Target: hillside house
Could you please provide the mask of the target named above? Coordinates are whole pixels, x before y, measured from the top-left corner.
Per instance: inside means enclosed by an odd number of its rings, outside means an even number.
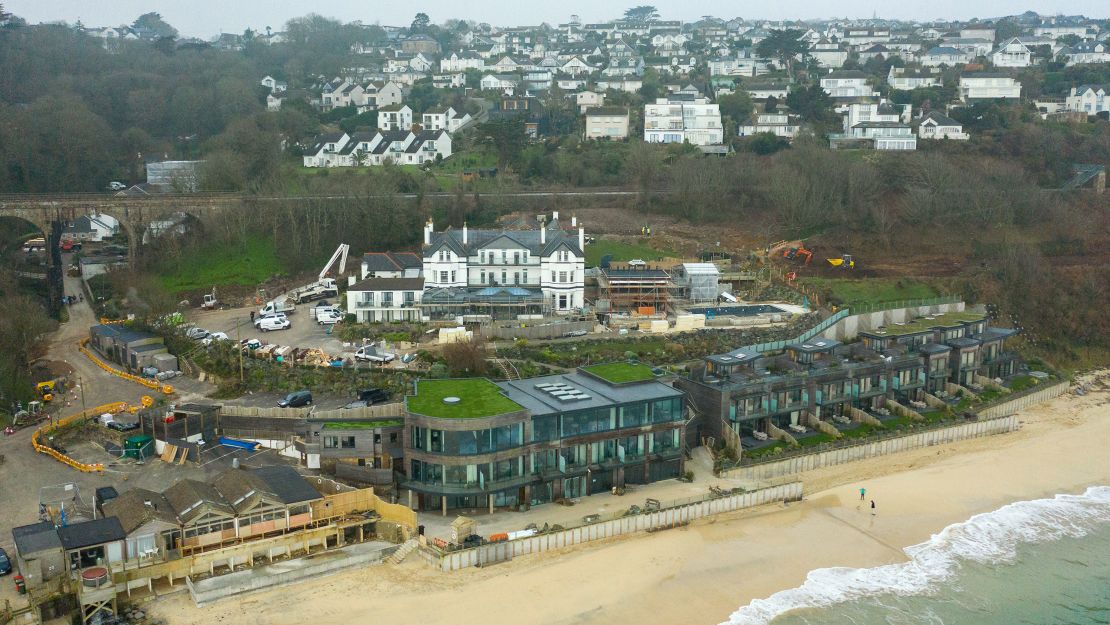
[[[892,89],[906,91],[921,88],[939,87],[943,85],[941,75],[928,68],[916,69],[892,66],[888,74],[887,81]]]
[[[790,140],[796,137],[801,127],[801,121],[800,117],[786,113],[772,112],[774,113],[761,113],[750,118],[738,126],[738,136],[745,137],[760,133],[770,133],[776,136]]]
[[[588,109],[585,114],[585,126],[584,135],[586,139],[592,139],[623,140],[628,138],[629,130],[629,110],[624,107],[597,107]]]
[[[917,134],[920,139],[969,140],[969,135],[963,132],[962,124],[936,111],[930,111],[917,122]]]
[[[644,114],[644,141],[654,143],[688,143],[699,146],[718,145],[723,143],[723,128],[719,106],[705,98],[689,94],[674,93],[664,98],[659,98],[652,104],[645,105]]]
[[[1022,85],[1009,75],[1002,73],[977,72],[975,73],[961,74],[959,82],[959,90],[961,101],[968,102],[977,100],[1000,99],[1020,99]]]
[[[996,67],[1015,68],[1023,68],[1031,65],[1032,54],[1029,48],[1024,45],[1016,38],[1012,38],[1000,44],[1000,45],[990,56],[991,63]]]
[[[867,83],[868,77],[864,72],[857,70],[836,70],[822,76],[820,80],[820,86],[831,98],[848,98],[875,97],[879,94]]]
[[[1087,84],[1071,88],[1069,95],[1065,99],[1065,108],[1070,111],[1076,111],[1085,113],[1089,115],[1110,111],[1110,86]]]
[[[930,68],[934,68],[943,66],[952,67],[957,65],[971,63],[974,59],[976,55],[951,46],[938,46],[930,49],[918,58],[922,66]]]
[[[406,130],[411,130],[413,123],[413,111],[408,105],[393,105],[379,109],[378,114],[378,128],[383,131]]]

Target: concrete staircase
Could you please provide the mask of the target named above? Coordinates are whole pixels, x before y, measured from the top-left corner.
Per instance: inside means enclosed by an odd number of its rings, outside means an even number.
[[[400,564],[413,551],[419,547],[419,540],[412,538],[403,543],[399,549],[391,555],[387,561],[392,564]]]

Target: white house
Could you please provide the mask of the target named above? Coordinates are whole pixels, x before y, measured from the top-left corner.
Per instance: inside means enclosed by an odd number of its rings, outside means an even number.
[[[1066,57],[1066,65],[1071,66],[1082,64],[1110,63],[1110,44],[1102,42],[1082,42],[1074,46],[1062,48],[1058,54],[1058,58]]]
[[[931,111],[917,122],[917,134],[920,139],[969,140],[969,135],[963,132],[962,124],[936,111]]]
[[[584,135],[586,139],[596,139],[623,140],[628,138],[629,130],[629,112],[627,108],[621,107],[599,107],[588,109],[585,114],[585,131]]]
[[[560,72],[573,76],[577,76],[581,74],[587,74],[593,71],[594,67],[587,63],[578,56],[574,56],[557,66]]]
[[[380,108],[378,112],[378,128],[384,131],[399,130],[408,130],[412,127],[413,121],[413,111],[408,105],[393,105],[384,108]]]
[[[361,100],[356,103],[358,112],[362,113],[384,107],[401,104],[404,94],[404,89],[400,83],[391,80],[386,82],[371,82],[364,86]]]
[[[995,46],[993,40],[989,40],[981,38],[968,38],[956,37],[954,38],[945,38],[941,40],[940,46],[954,48],[968,54],[973,58],[989,55]]]
[[[423,274],[425,278],[425,290],[443,290],[449,299],[474,302],[483,313],[490,309],[480,305],[482,299],[502,296],[524,298],[534,297],[555,313],[566,313],[584,306],[584,228],[573,219],[569,231],[562,228],[556,211],[550,223],[541,223],[537,230],[471,230],[464,224],[462,228],[436,232],[431,220],[424,226],[423,247]]]
[[[773,112],[775,113],[761,113],[751,118],[744,123],[738,126],[738,136],[745,137],[760,133],[770,133],[779,137],[792,140],[796,136],[801,127],[800,117],[783,113]]]
[[[348,144],[350,137],[344,131],[319,135],[315,139],[313,145],[303,154],[303,166],[308,167],[330,167],[339,166],[340,162],[339,153]]]
[[[916,150],[916,138],[911,127],[901,122],[891,121],[871,121],[869,122],[861,122],[852,127],[848,136],[852,139],[858,140],[863,139],[872,143],[875,150],[906,151]]]
[[[266,95],[266,106],[268,111],[280,111],[284,98],[278,97],[271,93]]]
[[[1021,94],[1021,84],[1007,74],[999,73],[978,72],[960,75],[959,88],[961,100],[966,101],[992,99],[1019,99]]]
[[[484,60],[476,54],[471,52],[453,52],[448,56],[441,58],[439,64],[441,72],[464,72],[468,69],[483,70],[485,66]]]
[[[701,146],[722,144],[724,139],[720,110],[718,104],[710,103],[707,99],[688,94],[676,94],[655,100],[655,104],[646,104],[644,111],[644,141],[652,143],[688,143]]]
[[[643,86],[643,82],[641,77],[633,75],[610,77],[603,77],[598,79],[597,84],[597,88],[601,90],[611,90],[633,93],[638,92]]]
[[[587,88],[589,85],[588,75],[584,75],[573,76],[566,74],[555,74],[554,82],[559,88],[565,92],[575,92],[579,90]]]
[[[847,106],[843,121],[844,133],[851,135],[853,128],[862,123],[872,122],[893,123],[908,123],[912,106],[908,104],[904,105],[895,105],[889,102],[884,101],[879,103],[853,103]]]
[[[1086,84],[1071,89],[1069,94],[1065,99],[1065,106],[1066,110],[1084,112],[1091,115],[1110,110],[1110,86]]]
[[[638,56],[623,57],[611,58],[609,63],[602,71],[602,75],[608,77],[630,75],[635,75],[639,76],[643,74],[644,67],[644,61],[642,57]]]
[[[875,97],[879,95],[867,82],[868,75],[858,70],[835,70],[820,77],[820,87],[832,98],[848,98]]]
[[[269,89],[271,93],[276,95],[285,92],[288,87],[287,83],[283,81],[279,81],[271,76],[267,75],[260,82],[261,85]]]
[[[422,313],[419,306],[424,292],[424,277],[371,277],[358,282],[347,288],[347,312],[355,315],[358,323],[384,323],[404,321],[417,322],[421,321]]]
[[[517,75],[503,74],[489,74],[482,77],[480,81],[480,90],[500,91],[506,95],[513,95],[520,83],[520,79]]]
[[[1018,68],[1028,67],[1031,63],[1032,52],[1016,38],[1013,38],[1001,43],[997,49],[991,53],[990,58],[993,65],[997,67]]]
[[[849,52],[846,46],[838,42],[831,41],[825,38],[822,38],[811,46],[809,54],[819,66],[835,69],[841,68],[847,60]]]
[[[1085,40],[1092,36],[1088,26],[1084,25],[1045,25],[1034,28],[1034,35],[1055,39],[1068,35],[1073,35]]]
[[[892,89],[906,91],[921,88],[938,87],[942,86],[942,80],[939,73],[935,73],[930,69],[914,69],[892,66],[888,74],[887,80]]]
[[[435,88],[442,89],[454,89],[466,87],[466,77],[464,73],[458,72],[459,73],[435,74],[432,77],[432,83]]]
[[[454,132],[471,121],[471,116],[467,113],[460,114],[450,107],[429,110],[422,115],[422,125],[425,130],[444,130],[450,133]]]
[[[970,39],[974,38],[981,39],[992,42],[995,40],[995,28],[977,27],[972,26],[960,29],[960,38]]]
[[[960,64],[967,64],[974,60],[975,56],[971,53],[959,49],[951,46],[938,46],[932,48],[922,55],[919,60],[924,67],[933,68],[943,66],[947,66],[951,67]]]
[[[119,232],[119,222],[112,216],[105,214],[82,215],[72,222],[66,224],[62,232],[62,238],[66,240],[99,242],[114,236]]]
[[[789,88],[787,84],[767,83],[751,83],[743,82],[738,88],[747,92],[752,100],[766,100],[773,97],[778,100],[782,100],[786,98],[789,92]]]
[[[581,113],[585,113],[587,109],[604,106],[605,94],[592,91],[583,91],[575,94],[575,103]]]

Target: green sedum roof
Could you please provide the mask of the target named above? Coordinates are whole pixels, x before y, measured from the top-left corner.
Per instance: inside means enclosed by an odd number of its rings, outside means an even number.
[[[437,418],[481,418],[521,411],[525,408],[504,395],[501,388],[485,378],[472,378],[468,379],[424,380],[418,381],[416,395],[406,396],[406,408],[409,412]],[[444,403],[444,398],[457,397],[460,401],[455,404]]]
[[[582,370],[612,384],[620,384],[650,380],[655,378],[651,368],[647,365],[639,363],[615,362],[582,367]]]
[[[879,336],[900,336],[924,332],[936,328],[952,327],[985,319],[986,314],[966,311],[964,312],[952,312],[939,315],[932,319],[922,318],[916,319],[901,325],[890,324],[886,326],[885,330],[876,330],[867,333]]]

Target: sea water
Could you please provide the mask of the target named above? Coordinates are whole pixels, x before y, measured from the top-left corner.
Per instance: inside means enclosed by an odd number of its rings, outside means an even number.
[[[725,625],[935,625],[1110,624],[1110,487],[1091,487],[1081,495],[1058,495],[1053,498],[1014,503],[948,527],[924,543],[906,548],[907,562],[863,569],[832,568],[813,570],[802,586],[757,600],[733,613]]]

